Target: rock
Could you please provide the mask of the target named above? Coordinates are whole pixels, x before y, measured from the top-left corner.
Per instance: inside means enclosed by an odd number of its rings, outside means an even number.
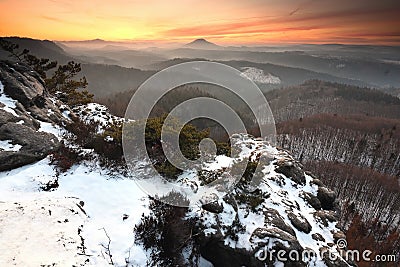
[[[0,167],[0,171],[5,171],[9,170],[29,164],[37,161],[38,160],[36,156],[28,153],[15,152],[9,151],[0,151],[0,163],[1,161]]]
[[[40,120],[46,122],[54,122],[57,124],[64,124],[68,123],[68,119],[63,116],[62,111],[60,111],[59,107],[63,106],[60,101],[50,98],[50,95],[44,87],[44,83],[37,73],[28,66],[21,63],[15,64],[5,61],[0,61],[0,79],[4,87],[4,93],[13,99],[17,101],[15,110],[18,115],[26,116],[28,111],[33,119]],[[67,107],[68,110],[71,110]]]
[[[271,227],[269,228],[256,228],[253,232],[251,237],[250,240],[257,238],[259,239],[263,239],[267,237],[270,237],[279,239],[283,241],[292,242],[297,242],[297,239],[292,235],[276,227]]]
[[[235,199],[232,195],[233,194],[227,193],[229,194],[226,194],[223,198],[224,201],[228,204],[232,206],[236,213],[238,210],[238,208],[237,203]]]
[[[337,243],[337,241],[341,239],[346,240],[346,236],[342,231],[338,231],[333,234],[334,242]]]
[[[318,190],[317,197],[321,203],[321,207],[326,210],[333,210],[334,208],[334,203],[336,199],[336,193],[333,191],[325,187],[319,187]]]
[[[304,184],[306,183],[306,179],[303,171],[300,164],[296,162],[291,161],[284,159],[286,160],[281,160],[277,162],[277,166],[278,166],[275,170],[276,172],[281,173],[292,180],[299,184],[305,185]]]
[[[311,182],[311,184],[313,184],[317,185],[321,187],[325,187],[325,186],[321,180],[317,179],[313,179]]]
[[[258,228],[254,230],[249,240],[253,243],[258,243],[264,246],[270,242],[270,238],[276,239],[284,241],[284,242],[275,241],[274,249],[277,251],[280,250],[284,250],[288,252],[296,250],[300,254],[304,249],[295,237],[275,227],[269,228]],[[265,242],[262,241],[265,240]],[[299,265],[302,266],[304,265]]]
[[[217,202],[209,202],[211,203],[203,204],[202,207],[203,209],[210,212],[215,213],[222,213],[224,208],[222,204],[220,204]]]
[[[10,122],[9,122],[0,126],[0,140],[12,140],[13,143],[21,145],[22,147],[18,152],[6,151],[0,151],[0,171],[4,171],[23,166],[44,158],[50,153],[58,149],[60,144],[57,138],[51,134],[43,132],[38,132],[27,126]]]
[[[321,208],[321,203],[319,199],[314,195],[312,193],[306,192],[303,191],[300,196],[301,197],[312,207],[317,210],[320,210]]]
[[[325,242],[325,240],[322,236],[322,235],[318,233],[314,233],[313,235],[312,233],[312,238],[317,241],[320,241]]]
[[[8,122],[16,122],[18,121],[18,117],[16,117],[10,113],[2,109],[1,109],[4,105],[0,102],[0,126]]]
[[[316,218],[321,220],[324,226],[327,227],[329,222],[334,222],[338,220],[336,213],[333,211],[332,211],[321,210],[317,211],[313,214]]]
[[[312,228],[312,227],[305,217],[304,219],[303,215],[295,215],[294,213],[290,212],[288,212],[287,215],[290,221],[294,227],[300,231],[301,231],[308,234],[309,233],[311,232]]]
[[[276,210],[269,208],[268,208],[264,210],[265,221],[265,225],[268,226],[272,226],[276,227],[281,230],[295,237],[296,237],[295,231],[288,225],[282,217]]]
[[[8,95],[15,100],[19,102],[25,107],[33,106],[35,98],[41,95],[45,92],[43,85],[43,81],[38,77],[36,73],[31,71],[29,67],[22,64],[13,64],[12,67],[16,71],[12,71],[9,63],[2,61],[0,63],[1,73],[1,80],[4,87],[4,92]]]
[[[347,262],[341,257],[337,257],[339,256],[330,251],[328,247],[321,247],[320,250],[320,254],[325,264],[329,267],[345,267],[352,266]]]
[[[202,256],[207,260],[213,263],[214,266],[225,267],[240,267],[245,266],[264,267],[264,263],[260,261],[255,257],[253,251],[248,251],[244,249],[238,248],[232,248],[229,246],[225,245],[223,241],[219,240],[213,240],[201,247],[200,251]]]

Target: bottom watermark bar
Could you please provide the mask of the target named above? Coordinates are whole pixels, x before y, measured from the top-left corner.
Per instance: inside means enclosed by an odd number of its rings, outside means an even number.
[[[263,261],[273,262],[275,260],[282,262],[288,262],[286,261],[297,262],[311,262],[317,260],[328,260],[334,262],[338,260],[343,260],[347,262],[358,262],[362,261],[367,262],[396,262],[399,260],[397,256],[392,254],[382,254],[374,255],[371,250],[366,250],[362,251],[356,250],[345,249],[347,246],[347,242],[343,239],[339,239],[336,246],[340,250],[326,248],[321,250],[320,253],[318,253],[310,249],[306,249],[301,252],[294,250],[276,250],[266,247],[263,248],[257,251],[255,255],[258,260]]]

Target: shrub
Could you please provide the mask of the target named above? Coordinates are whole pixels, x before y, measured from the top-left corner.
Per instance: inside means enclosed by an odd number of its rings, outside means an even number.
[[[79,163],[83,158],[83,156],[75,149],[67,147],[64,143],[62,143],[59,149],[51,154],[50,159],[51,164],[55,166],[61,172],[65,172],[70,169],[73,165]]]
[[[171,164],[167,159],[162,148],[161,137],[161,131],[164,130],[163,134],[165,138],[164,142],[167,144],[175,134],[179,134],[179,144],[182,154],[187,158],[191,160],[198,159],[200,152],[198,146],[201,140],[208,137],[208,130],[198,131],[193,125],[187,124],[183,126],[177,119],[173,119],[167,123],[165,123],[166,115],[160,117],[150,118],[145,121],[140,121],[134,122],[131,128],[133,133],[127,134],[131,138],[140,140],[142,138],[141,133],[138,129],[145,123],[145,141],[147,152],[153,162],[154,166],[158,172],[168,179],[175,179],[182,171]]]
[[[135,226],[135,242],[142,244],[146,250],[150,251],[150,266],[197,266],[197,262],[200,255],[193,238],[193,232],[195,224],[194,220],[185,218],[187,208],[171,206],[163,203],[163,202],[152,198],[149,207],[152,213],[147,216],[142,215],[141,222]],[[184,258],[182,253],[184,249],[190,247],[191,251],[189,262]],[[172,192],[166,197],[177,197],[182,198],[183,196],[178,193]]]

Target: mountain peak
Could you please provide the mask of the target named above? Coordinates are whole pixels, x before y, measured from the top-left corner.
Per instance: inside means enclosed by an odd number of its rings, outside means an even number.
[[[210,42],[203,38],[200,38],[184,45],[184,47],[188,48],[201,49],[220,49],[221,47],[211,42]]]

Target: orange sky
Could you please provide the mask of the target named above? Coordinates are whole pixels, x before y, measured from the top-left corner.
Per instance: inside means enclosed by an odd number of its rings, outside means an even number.
[[[262,0],[152,0],[144,1],[114,0],[110,1],[96,0],[73,1],[61,0],[0,0],[0,36],[21,36],[42,39],[59,40],[83,40],[99,38],[107,40],[141,40],[184,42],[197,38],[205,38],[220,44],[313,43],[344,43],[367,44],[385,44],[400,45],[400,0]]]

